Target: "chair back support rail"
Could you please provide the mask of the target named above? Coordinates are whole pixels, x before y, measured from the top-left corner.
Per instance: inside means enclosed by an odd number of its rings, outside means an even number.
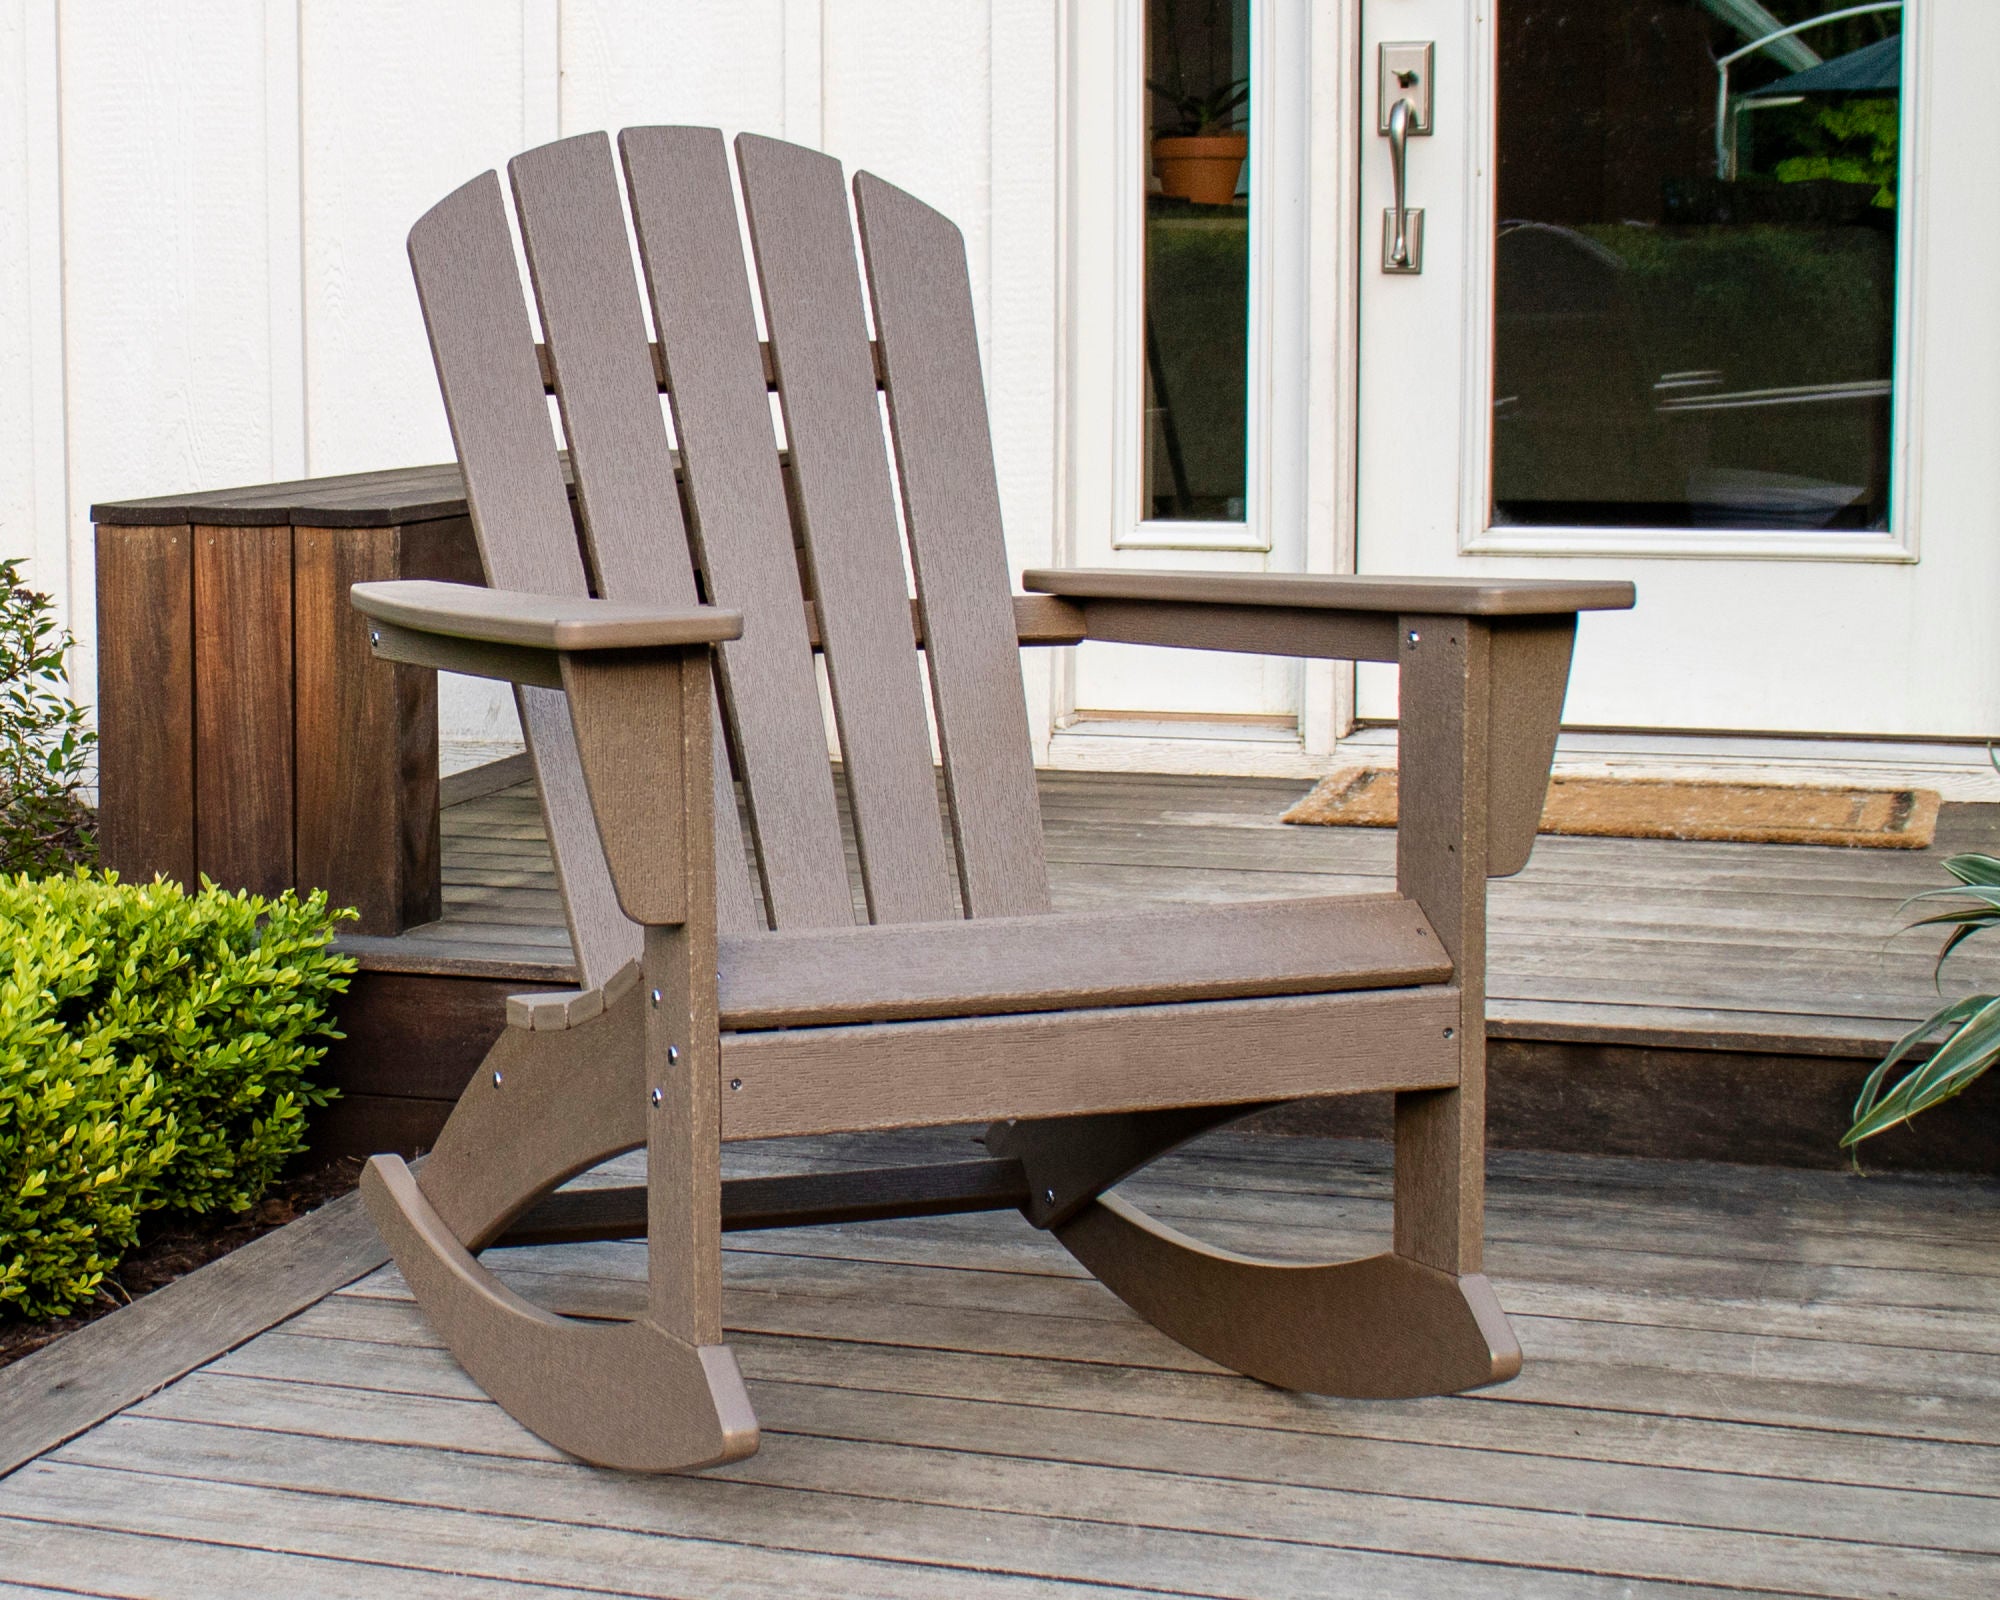
[[[1234,582],[1202,574],[1036,573],[1011,593],[964,244],[943,215],[868,173],[848,188],[833,158],[761,136],[735,141],[752,262],[746,265],[727,149],[714,129],[638,128],[607,138],[575,137],[518,156],[508,170],[535,308],[523,296],[502,184],[489,172],[447,197],[413,228],[409,250],[489,586],[481,601],[438,584],[357,585],[378,655],[515,680],[583,983],[576,996],[527,996],[419,1174],[379,1156],[363,1178],[371,1209],[433,1321],[471,1374],[530,1428],[594,1461],[679,1469],[747,1454],[757,1435],[720,1323],[720,1229],[1017,1204],[1146,1317],[1201,1352],[1270,1381],[1351,1395],[1437,1393],[1510,1377],[1520,1353],[1481,1273],[1485,880],[1525,862],[1545,789],[1579,608],[1631,603],[1622,586],[1357,579]],[[1395,894],[1086,917],[1052,914],[1018,649],[1085,639],[1395,662],[1402,671],[1402,804]],[[1365,1090],[1396,1092],[1396,1243],[1386,1255],[1301,1269],[1208,1250],[1104,1191],[1202,1130],[1292,1097]],[[990,1120],[991,1160],[747,1191],[718,1177],[724,1139]],[[648,1310],[617,1331],[566,1322],[520,1300],[475,1255],[514,1241],[643,1235],[650,1241]],[[647,1184],[586,1201],[550,1191],[613,1152],[646,1148]],[[576,489],[574,521],[547,397],[554,394]],[[817,657],[830,695],[840,764],[829,763]],[[852,818],[858,911],[835,784]]]

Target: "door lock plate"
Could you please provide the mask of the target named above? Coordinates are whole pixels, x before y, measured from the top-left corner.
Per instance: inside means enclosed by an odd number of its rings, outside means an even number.
[[[1391,110],[1398,99],[1408,99],[1412,105],[1408,132],[1412,135],[1430,135],[1433,130],[1433,98],[1432,94],[1434,45],[1430,42],[1383,43],[1379,48],[1378,133],[1387,135]]]

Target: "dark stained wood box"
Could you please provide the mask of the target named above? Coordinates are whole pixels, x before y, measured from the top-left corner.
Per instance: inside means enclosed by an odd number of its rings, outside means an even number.
[[[319,887],[360,913],[357,932],[389,935],[440,915],[436,679],[431,671],[374,660],[363,619],[347,601],[352,583],[400,577],[482,582],[458,467],[447,465],[95,505],[99,660],[100,825],[102,862],[130,880],[164,874],[191,884],[202,874],[227,887],[266,893]]]

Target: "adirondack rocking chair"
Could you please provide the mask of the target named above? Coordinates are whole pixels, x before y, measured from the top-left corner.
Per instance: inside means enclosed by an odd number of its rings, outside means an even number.
[[[516,683],[581,976],[577,992],[524,997],[421,1168],[378,1155],[362,1178],[369,1210],[434,1327],[485,1392],[543,1438],[594,1463],[653,1471],[716,1465],[754,1451],[758,1427],[722,1328],[720,1235],[725,1229],[1017,1207],[1145,1318],[1198,1353],[1277,1386],[1354,1397],[1457,1392],[1513,1376],[1521,1356],[1482,1267],[1484,879],[1525,865],[1543,800],[1579,609],[1630,605],[1629,585],[1043,571],[1011,596],[963,245],[948,219],[870,174],[855,179],[872,342],[840,166],[823,154],[757,136],[735,142],[756,272],[746,276],[725,143],[713,129],[631,128],[618,139],[654,339],[649,339],[609,140],[585,135],[522,154],[508,168],[545,346],[529,324],[499,179],[487,172],[419,220],[409,247],[490,589],[413,581],[356,585],[377,655]],[[1052,914],[1017,649],[1093,640],[1399,663],[1403,721],[1396,893]],[[1396,1090],[1394,1250],[1325,1265],[1257,1261],[1185,1238],[1106,1190],[1182,1141],[1265,1105],[1361,1090]],[[647,1308],[624,1324],[557,1317],[509,1290],[476,1257],[493,1245],[622,1237],[648,1240]],[[990,1122],[983,1161],[722,1182],[723,1140]],[[858,922],[815,679],[823,652],[867,907]],[[644,1187],[555,1191],[570,1177],[643,1146]],[[557,395],[575,488],[575,520],[546,402]],[[934,710],[946,792],[942,816],[926,709]]]

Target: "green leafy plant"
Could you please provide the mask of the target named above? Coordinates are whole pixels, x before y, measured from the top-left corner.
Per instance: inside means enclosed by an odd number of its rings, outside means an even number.
[[[1865,1081],[1854,1109],[1853,1124],[1840,1142],[1848,1149],[1963,1091],[2000,1058],[2000,996],[1977,993],[1945,1004],[1905,1035]],[[2000,924],[2000,857],[1968,852],[1948,858],[1944,864],[1958,884],[1924,892],[1905,904],[1948,897],[1961,903],[1912,922],[1907,928],[1944,925],[1953,928],[1937,957],[1937,974],[1950,954],[1969,937]],[[1942,1029],[1950,1030],[1927,1059],[1912,1068],[1884,1091],[1888,1076],[1918,1045]]]
[[[1175,120],[1169,125],[1155,129],[1158,134],[1174,137],[1205,136],[1236,131],[1240,127],[1242,109],[1251,97],[1248,77],[1219,84],[1204,92],[1196,93],[1150,80],[1147,87],[1173,105]]]
[[[204,885],[195,894],[166,879],[136,886],[82,869],[69,876],[0,878],[0,1314],[58,1316],[86,1302],[136,1241],[147,1212],[234,1213],[251,1207],[305,1141],[306,1111],[333,1098],[308,1080],[333,1038],[331,999],[346,988],[355,963],[329,950],[339,923],[355,913],[328,909],[323,891],[302,900],[290,890],[272,900]]]
[[[58,625],[51,598],[24,585],[19,559],[0,560],[0,872],[48,873],[95,860],[93,816],[80,797],[97,734],[84,724],[83,712],[68,695],[65,656],[73,641]]]
[[[1792,183],[1820,180],[1875,185],[1874,206],[1892,209],[1897,203],[1900,109],[1896,99],[1873,98],[1837,101],[1818,107],[1812,119],[1799,131],[1796,141],[1804,153],[1780,160],[1770,169],[1779,182]]]

